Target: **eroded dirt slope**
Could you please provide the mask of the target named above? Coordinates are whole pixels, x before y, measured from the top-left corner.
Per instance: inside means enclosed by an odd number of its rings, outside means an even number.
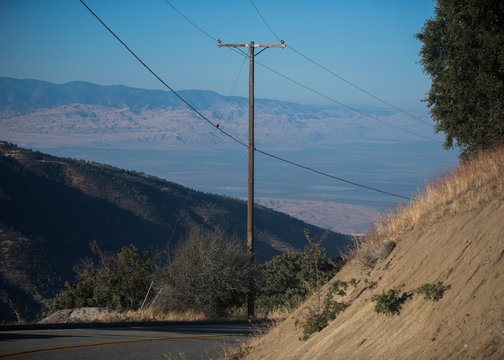
[[[361,270],[349,263],[323,290],[327,290],[336,280],[348,281],[355,278],[356,286],[349,286],[344,296],[336,300],[352,304],[323,330],[313,335],[306,341],[298,340],[303,333],[296,325],[296,321],[303,321],[310,308],[317,305],[314,297],[284,322],[259,341],[246,359],[465,359],[504,359],[504,201],[495,199],[474,210],[451,215],[443,209],[436,209],[440,216],[427,227],[413,229],[397,240],[397,246],[385,261],[372,270]],[[426,283],[435,283],[439,281],[449,287],[439,301],[428,301],[418,294],[414,294],[403,303],[400,313],[395,315],[378,314],[374,310],[375,302],[370,301],[372,296],[402,285],[401,292],[411,292]],[[376,281],[376,287],[371,286]]]

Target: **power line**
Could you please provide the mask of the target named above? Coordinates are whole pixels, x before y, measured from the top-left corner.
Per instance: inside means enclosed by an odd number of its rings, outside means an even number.
[[[294,48],[290,45],[286,45],[289,49],[301,56],[315,65],[348,84],[362,92],[384,104],[422,123],[429,126],[432,126],[432,124],[425,121],[388,102],[375,95],[353,83],[332,71]]]
[[[225,131],[202,114],[192,105],[187,101],[172,88],[164,81],[147,65],[116,35],[85,3],[83,0],[79,0],[89,11],[109,32],[127,49],[130,54],[134,56],[137,61],[145,68],[159,81],[168,89],[178,98],[189,108],[193,111],[199,116],[206,121],[211,125],[216,128],[223,134],[243,146],[247,147],[248,145]]]
[[[167,4],[181,16],[187,21],[195,27],[201,32],[211,39],[215,42],[218,40],[196,24],[193,22],[181,12],[173,5],[167,0],[164,0]]]
[[[255,62],[262,67],[295,84],[326,99],[359,114],[397,129],[415,136],[421,137],[429,141],[434,142],[438,142],[437,140],[406,129],[383,120],[345,104],[321,92],[314,89],[295,80],[264,64],[256,60]],[[236,50],[242,54],[248,57],[248,55],[240,49],[238,47]]]
[[[234,91],[238,81],[243,69],[245,63],[248,57],[249,56],[245,57],[244,57],[239,71],[236,77],[231,90],[230,92],[230,96],[233,95]]]
[[[256,6],[252,0],[249,0],[252,5],[264,23],[268,28],[273,35],[275,36],[278,41],[278,42],[283,43],[283,42],[273,30],[263,16]]]
[[[147,65],[109,28],[86,4],[83,0],[79,0],[88,10],[133,56],[145,68],[160,82],[183,102],[187,107],[193,111],[200,117],[223,134],[237,143],[247,148],[248,148],[248,145],[220,128],[218,124],[216,124],[203,115],[192,105],[181,96],[155,73],[151,68]],[[410,198],[400,195],[388,192],[375,188],[364,185],[331,175],[283,158],[261,150],[256,148],[253,150],[262,154],[275,159],[310,171],[336,180],[345,182],[361,188],[404,199],[411,200]]]
[[[329,174],[298,163],[293,162],[286,159],[258,149],[254,149],[258,152],[264,155],[275,159],[289,164],[318,174],[327,177],[356,186],[377,192],[404,199],[408,200],[412,200],[411,198],[385,191],[370,187],[357,183],[338,177]]]
[[[257,64],[283,78],[311,92],[328,100],[371,119],[415,136],[417,136],[433,142],[440,142],[437,140],[414,132],[380,119],[343,103],[325,94],[299,82],[257,61],[256,62]],[[212,40],[217,39],[197,25],[179,10],[172,5],[168,0],[163,0],[192,25],[196,27],[201,32]],[[263,21],[277,39],[282,43],[283,42],[276,34],[268,24],[253,2],[249,0]],[[237,53],[239,53],[248,58],[249,55],[238,48],[228,48]],[[397,108],[398,111],[405,113],[402,109]],[[368,93],[368,95],[375,96],[369,93]],[[395,106],[389,104],[393,107]],[[410,116],[414,116],[409,114],[408,114]],[[420,119],[416,119],[421,121]]]
[[[437,140],[406,129],[383,120],[345,104],[321,92],[316,90],[293,79],[257,61],[256,60],[256,64],[257,64],[270,71],[297,85],[326,99],[359,114],[397,129],[402,131],[425,139],[429,141],[438,142]]]
[[[337,74],[321,64],[287,44],[287,48],[291,50],[308,61],[322,69],[330,74],[362,92],[380,102],[422,123],[429,126],[432,126],[432,124],[428,123],[417,117],[396,106],[377,96],[348,80]],[[264,23],[270,31],[278,40],[278,41],[283,42],[273,30],[259,10],[254,3],[253,0],[249,0],[260,17]]]

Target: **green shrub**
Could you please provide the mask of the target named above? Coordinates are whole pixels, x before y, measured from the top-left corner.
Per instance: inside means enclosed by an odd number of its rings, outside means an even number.
[[[82,260],[80,265],[75,267],[79,281],[75,284],[65,283],[65,289],[56,295],[42,310],[42,316],[47,316],[58,310],[91,306],[96,307],[105,307],[116,310],[135,310],[139,308],[146,294],[151,281],[153,264],[148,251],[140,255],[138,249],[132,244],[123,248],[117,255],[104,254],[95,242],[90,245],[93,252],[99,259],[98,265],[91,259]]]
[[[333,291],[330,291],[327,295],[324,301],[323,306],[321,311],[311,309],[306,320],[302,322],[296,322],[301,327],[303,331],[303,336],[299,339],[303,340],[307,340],[313,333],[318,332],[327,327],[330,321],[334,320],[340,312],[344,311],[348,306],[348,304],[338,302],[333,300]]]
[[[259,266],[258,291],[258,296],[256,300],[257,309],[261,312],[268,313],[280,309],[285,309],[290,310],[296,308],[306,297],[312,291],[303,277],[301,255],[291,251],[289,251],[281,255],[276,256],[271,260]]]
[[[366,278],[365,277],[364,281],[366,285],[367,285],[369,289],[375,289],[377,286],[377,282],[375,281],[370,281]]]
[[[427,300],[437,301],[441,299],[443,296],[445,291],[451,287],[449,285],[445,287],[442,281],[441,281],[436,282],[438,283],[427,283],[423,285],[416,290],[416,293],[420,295],[424,295],[424,299]]]
[[[371,301],[376,302],[375,306],[375,310],[377,313],[392,314],[399,314],[403,303],[405,302],[408,296],[405,292],[399,298],[400,289],[395,288],[388,290],[388,292],[384,292],[380,295],[376,294],[372,296]]]
[[[341,296],[345,296],[346,294],[346,290],[348,287],[348,283],[344,281],[340,280],[337,280],[333,285],[333,290],[332,290],[336,295]]]
[[[275,257],[271,260],[259,266],[259,276],[257,281],[258,291],[258,295],[256,299],[256,305],[259,312],[268,313],[277,310],[291,310],[297,307],[310,295],[317,291],[320,287],[326,283],[340,270],[344,263],[341,258],[330,259],[319,242],[314,245],[313,238],[305,233],[309,242],[301,254],[290,251]]]
[[[352,280],[351,278],[349,282],[353,287],[357,287],[358,283],[361,281],[354,278],[352,278]]]

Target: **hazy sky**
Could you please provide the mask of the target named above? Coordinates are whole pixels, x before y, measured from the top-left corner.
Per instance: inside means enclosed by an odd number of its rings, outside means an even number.
[[[292,1],[254,0],[255,4],[278,36],[294,48],[317,61],[348,80],[398,106],[410,110],[426,109],[422,100],[430,85],[428,77],[422,73],[418,55],[421,44],[413,37],[433,13],[434,3],[430,0],[358,0],[352,1],[330,0]],[[31,78],[59,83],[81,80],[107,85],[116,84],[161,90],[162,85],[135,60],[105,29],[78,0],[0,0],[0,76]],[[210,89],[225,95],[247,96],[248,66],[243,57],[225,48],[218,48],[215,42],[200,32],[177,13],[163,0],[85,0],[101,19],[174,89]],[[248,0],[169,0],[175,7],[212,36],[228,43],[277,43],[275,36],[270,32]],[[289,49],[270,49],[256,57],[258,61],[301,83],[347,104],[376,105],[376,101],[350,87],[344,82],[319,69]],[[256,64],[256,96],[307,103],[334,105],[329,101],[308,91],[261,67]]]

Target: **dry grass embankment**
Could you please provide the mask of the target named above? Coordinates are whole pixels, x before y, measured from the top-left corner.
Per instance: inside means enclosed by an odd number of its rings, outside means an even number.
[[[334,295],[333,299],[348,306],[321,331],[313,334],[305,342],[299,339],[304,335],[299,326],[317,305],[317,296],[311,298],[268,334],[255,342],[252,349],[247,349],[246,359],[427,359],[502,359],[504,355],[504,212],[504,146],[483,153],[477,158],[458,167],[440,179],[430,181],[414,200],[391,211],[378,219],[374,228],[359,240],[349,262],[322,290],[323,297],[339,282],[348,283],[343,295]],[[399,289],[398,295],[405,294],[400,311],[387,315],[375,312],[376,296],[387,293],[390,289]],[[446,291],[435,301],[425,299],[416,289],[443,283]]]
[[[405,233],[416,228],[425,228],[439,221],[442,217],[475,210],[496,199],[504,199],[504,146],[495,149],[483,152],[474,160],[461,165],[439,179],[429,181],[425,187],[418,193],[412,201],[397,207],[378,217],[374,227],[367,231],[366,236],[355,239],[355,248],[349,251],[347,257],[354,260],[354,264],[363,268],[372,268],[380,263],[391,251],[397,242],[403,237]]]

